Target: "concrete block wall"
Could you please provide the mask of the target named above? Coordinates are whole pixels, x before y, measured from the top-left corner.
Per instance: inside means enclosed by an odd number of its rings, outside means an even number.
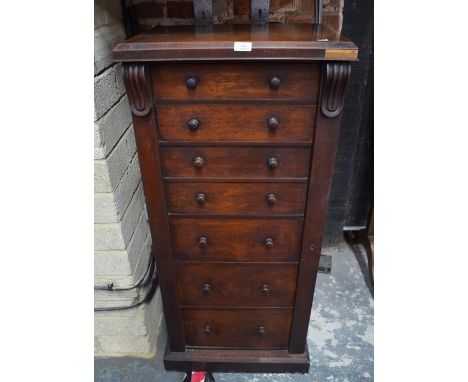
[[[140,30],[144,31],[156,25],[190,25],[194,23],[193,0],[133,0],[137,13]],[[270,11],[269,22],[294,23],[314,23],[315,19],[314,14],[314,0],[270,0]],[[213,12],[213,23],[248,23],[250,20],[251,0],[212,0]],[[344,0],[324,0],[323,23],[337,31],[341,31],[342,23],[342,11],[344,4]]]
[[[94,67],[95,71],[94,84],[95,92],[94,140],[95,144],[94,157],[94,186],[95,208],[94,224],[95,246],[95,285],[105,285],[111,282],[118,286],[132,285],[145,271],[150,254],[151,240],[144,205],[144,198],[133,130],[131,115],[122,79],[120,64],[113,64],[111,51],[114,45],[125,38],[120,3],[114,0],[95,0],[95,22]],[[161,297],[159,290],[150,303],[128,310],[95,313],[95,354],[105,356],[135,355],[142,356],[151,356],[155,350],[156,337],[161,323],[162,315]],[[136,301],[144,291],[135,290],[128,291],[95,291],[95,307],[101,307],[127,305]]]

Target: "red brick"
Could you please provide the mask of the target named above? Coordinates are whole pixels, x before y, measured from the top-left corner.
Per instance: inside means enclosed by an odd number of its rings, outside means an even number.
[[[342,10],[344,4],[344,0],[325,0],[323,1],[324,7],[324,11],[328,10],[337,12]]]
[[[142,2],[144,3],[139,3],[135,5],[136,7],[137,14],[139,18],[160,18],[164,16],[164,5],[162,4],[158,4],[151,2]]]
[[[315,0],[300,0],[298,10],[302,13],[310,14],[314,14],[315,4]]]
[[[324,12],[322,23],[332,29],[340,33],[341,33],[342,23],[342,15],[341,13],[331,14],[325,14]]]
[[[226,18],[228,19],[232,19],[234,16],[234,2],[235,4],[236,0],[226,0]]]
[[[149,25],[145,23],[141,23],[141,20],[138,25],[138,31],[141,33],[148,31],[150,28],[151,30],[150,25]]]
[[[167,1],[167,18],[194,18],[193,6],[193,2],[185,1]]]
[[[315,22],[315,16],[313,15],[298,14],[296,15],[292,15],[287,17],[287,21],[286,22],[290,24],[311,24]]]
[[[251,1],[249,0],[235,0],[234,3],[234,14],[237,15],[250,15],[251,7]]]
[[[229,20],[227,20],[227,24],[248,24],[251,22],[250,17],[249,15],[239,15]]]
[[[271,0],[270,3],[270,12],[276,12],[277,10],[285,8],[290,9],[297,9],[297,3],[300,1],[296,0]]]
[[[275,14],[270,14],[269,17],[269,22],[272,23],[286,23],[286,15],[283,13],[279,13]]]

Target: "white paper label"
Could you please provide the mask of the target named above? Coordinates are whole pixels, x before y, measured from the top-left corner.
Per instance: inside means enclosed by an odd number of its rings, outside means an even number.
[[[234,42],[234,51],[251,51],[252,49],[252,42]]]

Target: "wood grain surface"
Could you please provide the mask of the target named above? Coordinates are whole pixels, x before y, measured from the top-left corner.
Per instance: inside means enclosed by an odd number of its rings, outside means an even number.
[[[165,187],[167,195],[168,211],[172,213],[209,215],[223,214],[234,216],[238,215],[275,214],[303,214],[305,204],[307,185],[300,183],[259,183],[248,182],[244,183],[166,183]],[[202,204],[196,203],[198,194],[203,194],[206,201]],[[270,204],[267,199],[271,193],[278,199],[274,204]]]
[[[228,310],[183,309],[182,311],[184,322],[188,346],[199,346],[264,349],[275,348],[286,348],[288,343],[292,313],[292,309],[250,309]],[[264,328],[264,334],[260,334],[258,330],[259,326]],[[204,330],[207,325],[209,326],[209,333]]]
[[[265,262],[288,261],[297,261],[300,249],[300,242],[302,235],[302,219],[226,219],[184,218],[171,218],[170,223],[175,260],[204,261],[237,261],[252,262],[261,261]],[[200,237],[205,237],[207,245],[200,245]],[[272,239],[272,245],[265,244],[267,239]]]
[[[175,265],[179,301],[182,306],[227,307],[292,307],[294,303],[294,297],[296,285],[297,263],[283,263],[279,264],[269,263],[214,264],[208,263],[197,263],[189,264],[179,263]],[[210,286],[205,288],[206,284]]]
[[[117,45],[113,50],[114,60],[121,62],[130,61],[135,62],[142,61],[167,62],[220,60],[231,61],[256,61],[281,60],[287,63],[292,61],[331,60],[357,61],[357,46],[337,32],[325,25],[304,24],[264,23],[266,24],[235,24],[196,26],[179,26],[157,27],[129,39]],[[235,41],[243,41],[252,42],[252,51],[234,51],[234,45]],[[326,55],[327,50],[333,50],[332,58]],[[343,50],[342,56],[334,52]]]
[[[316,101],[318,91],[319,71],[319,65],[295,63],[287,66],[275,63],[263,63],[259,64],[243,63],[223,63],[187,64],[182,63],[169,65],[161,64],[152,65],[153,91],[155,102],[165,100],[198,100],[196,102],[214,100],[281,100],[311,102]],[[195,89],[189,89],[186,84],[187,78],[195,77],[198,83]],[[272,88],[269,82],[272,77],[280,78],[280,84],[278,88]]]
[[[192,142],[209,141],[258,141],[276,143],[281,142],[292,142],[311,143],[315,124],[316,105],[294,105],[236,104],[229,103],[225,104],[158,104],[156,108],[161,141],[188,141]],[[192,132],[186,124],[192,119],[199,120],[199,128]],[[269,118],[276,118],[279,123],[276,129],[269,128],[268,123]]]
[[[163,173],[165,177],[226,178],[262,178],[274,180],[278,178],[302,178],[306,180],[308,176],[311,152],[310,148],[264,147],[247,147],[243,148],[231,147],[162,147],[161,152],[161,158],[163,169]]]

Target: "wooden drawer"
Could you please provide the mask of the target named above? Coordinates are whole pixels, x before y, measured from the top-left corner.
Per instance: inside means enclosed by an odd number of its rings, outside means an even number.
[[[303,214],[305,206],[307,183],[260,183],[256,182],[240,183],[192,183],[166,182],[168,211],[172,213],[214,215],[246,215],[269,214]]]
[[[206,105],[200,104],[162,104],[157,106],[157,116],[160,141],[189,141],[193,142],[206,141],[253,141],[276,142],[297,142],[308,143],[312,142],[316,111],[316,105],[267,105],[215,104]]]
[[[174,253],[174,257],[179,260],[202,261],[241,261],[248,262],[263,261],[267,262],[288,261],[298,261],[302,234],[303,219],[221,219],[189,218],[171,218],[170,223]]]
[[[183,309],[182,312],[187,346],[190,346],[267,349],[268,348],[288,348],[292,315],[292,309],[251,309],[227,310]]]
[[[257,264],[247,263],[234,264],[186,263],[178,263],[176,267],[176,276],[178,288],[179,303],[184,306],[204,306],[261,307],[293,307],[296,283],[297,263],[284,263],[280,264],[264,263]]]
[[[153,95],[156,102],[163,100],[260,100],[296,100],[304,102],[313,102],[317,98],[320,68],[318,64],[308,64],[294,63],[290,64],[278,63],[233,63],[172,64],[160,64],[152,66]],[[272,78],[280,79],[276,83],[277,87],[271,85]]]
[[[165,147],[160,149],[164,177],[184,177],[207,178],[225,177],[242,178],[263,178],[267,179],[282,178],[308,178],[311,148],[269,147]]]

